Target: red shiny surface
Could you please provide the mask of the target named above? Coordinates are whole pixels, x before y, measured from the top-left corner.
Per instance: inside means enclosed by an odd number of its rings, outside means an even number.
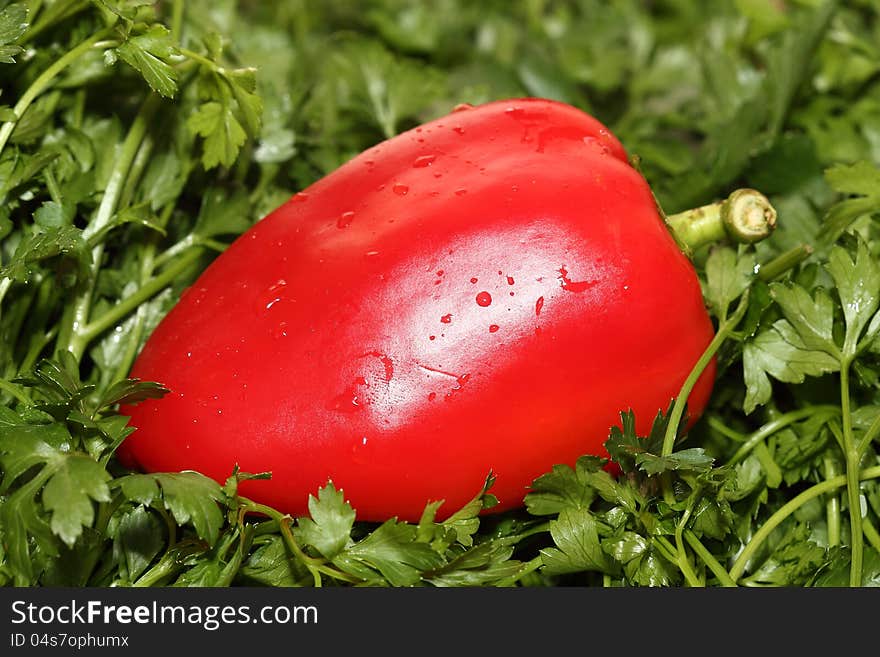
[[[518,506],[535,476],[587,453],[605,455],[602,445],[623,409],[634,408],[639,431],[647,431],[658,409],[665,409],[713,335],[695,272],[662,223],[645,180],[627,164],[624,148],[600,123],[572,107],[544,100],[516,100],[457,111],[367,150],[263,219],[213,262],[154,331],[130,375],[161,382],[172,392],[125,410],[138,428],[119,451],[125,461],[150,471],[198,470],[223,482],[237,463],[244,472],[272,471],[272,480],[243,482],[241,493],[292,514],[305,514],[308,496],[331,479],[353,504],[360,519],[418,519],[427,501],[445,499],[440,515],[451,513],[477,493],[490,469],[498,476],[492,491],[500,500],[499,510]],[[714,364],[704,373],[688,403],[693,417],[703,409],[712,388]]]

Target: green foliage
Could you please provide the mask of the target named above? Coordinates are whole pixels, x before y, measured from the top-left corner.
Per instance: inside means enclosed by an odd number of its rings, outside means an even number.
[[[23,48],[15,43],[28,28],[28,11],[26,5],[22,3],[15,3],[7,6],[0,13],[0,62],[10,64],[16,63],[14,57],[23,52]]]
[[[247,2],[100,0],[93,2],[0,2],[0,473],[0,585],[147,586],[683,586],[875,586],[880,580],[880,472],[877,465],[880,407],[880,76],[880,15],[872,2],[720,0],[716,2],[397,2]],[[630,411],[608,433],[604,453],[557,465],[534,481],[522,509],[491,515],[493,475],[461,510],[428,503],[419,523],[363,523],[333,481],[313,492],[307,516],[293,519],[238,494],[238,482],[270,475],[233,472],[223,484],[196,472],[131,472],[116,459],[116,449],[132,432],[119,408],[167,394],[161,384],[127,378],[131,364],[152,329],[213,256],[267,212],[364,149],[461,104],[528,95],[555,97],[592,113],[622,139],[669,214],[726,196],[736,186],[754,186],[769,196],[780,216],[774,236],[752,247],[718,243],[692,255],[720,339],[714,396],[700,421],[669,426],[674,406],[657,415],[645,436]]]

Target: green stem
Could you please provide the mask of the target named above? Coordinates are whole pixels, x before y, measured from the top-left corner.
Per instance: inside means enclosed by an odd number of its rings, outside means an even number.
[[[741,297],[738,305],[733,314],[719,326],[714,337],[693,368],[682,386],[675,400],[664,437],[661,455],[668,456],[673,452],[678,430],[687,401],[694,386],[720,347],[742,318],[748,306],[748,290]]]
[[[743,460],[753,448],[765,439],[792,424],[807,417],[821,413],[828,414],[829,418],[839,412],[838,407],[827,405],[807,407],[788,412],[766,423],[750,435],[729,460],[728,464],[733,465]]]
[[[48,88],[59,74],[89,50],[99,41],[110,33],[109,28],[96,33],[60,57],[39,76],[32,83],[20,98],[13,108],[17,119],[13,121],[7,121],[0,126],[0,154],[3,151],[18,122],[34,100]]]
[[[880,553],[880,535],[872,523],[866,521],[863,525],[863,534],[877,552]]]
[[[688,399],[694,386],[721,346],[730,335],[744,315],[748,306],[749,290],[745,291],[741,297],[738,305],[733,314],[721,323],[714,337],[697,362],[686,379],[675,399],[668,421],[661,452],[661,456],[668,456],[673,452],[680,425]],[[675,494],[672,486],[669,471],[660,474],[664,500],[672,506],[675,502]]]
[[[118,361],[112,381],[119,381],[128,376],[131,366],[135,359],[140,345],[147,315],[147,307],[141,303],[135,310],[135,318],[127,339],[128,343]],[[157,235],[152,234],[142,250],[139,279],[138,283],[142,286],[148,284],[157,268],[155,262],[155,256],[157,248]],[[174,203],[168,203],[163,210],[159,218],[159,226],[166,226],[175,207]]]
[[[166,263],[175,259],[182,253],[191,248],[196,246],[203,247],[213,250],[219,253],[224,251],[229,245],[212,239],[202,238],[192,233],[186,236],[156,256],[154,266],[157,268],[163,267]]]
[[[720,582],[723,587],[737,587],[736,582],[731,578],[729,573],[724,568],[691,530],[685,530],[683,534],[684,538],[695,552],[707,566]]]
[[[756,190],[745,188],[736,190],[725,200],[667,216],[666,220],[677,239],[691,250],[695,250],[704,245],[730,238],[737,243],[753,243],[767,238],[775,229],[777,213],[766,197]]]
[[[663,536],[654,536],[653,544],[658,553],[672,565],[680,569],[686,581],[688,586],[698,588],[705,585],[694,572],[685,558],[684,563],[678,549]]]
[[[30,298],[30,304],[15,309],[20,321],[13,317],[8,319],[7,336],[18,336],[11,342],[21,341],[25,352],[23,359],[18,365],[14,373],[21,374],[30,371],[44,349],[55,337],[58,325],[48,322],[57,301],[57,290],[51,278],[38,274],[32,278],[31,284],[22,288],[22,293]]]
[[[777,488],[782,481],[783,477],[781,469],[774,459],[764,440],[762,440],[756,446],[754,452],[765,474],[765,480],[768,488]]]
[[[115,211],[117,203],[122,193],[133,162],[138,153],[145,138],[148,127],[159,107],[161,100],[159,94],[151,93],[143,103],[140,110],[131,125],[109,178],[96,214],[83,231],[83,239],[88,239],[103,229],[111,220]]]
[[[826,504],[827,541],[829,546],[833,547],[840,544],[841,529],[840,506],[840,500],[836,494],[829,494]],[[826,479],[831,479],[839,475],[835,462],[831,457],[826,457],[823,461],[824,475]]]
[[[880,433],[880,414],[879,412],[861,438],[856,446],[856,450],[860,458],[865,454],[872,441],[875,440]]]
[[[693,570],[683,540],[683,535],[684,529],[692,514],[694,496],[691,504],[688,505],[679,522],[677,523],[675,531],[675,545],[676,549],[678,566],[688,582],[697,582],[697,586],[701,587],[704,585]]]
[[[713,415],[707,418],[707,422],[708,426],[719,433],[726,438],[737,443],[742,443],[746,440],[747,436],[727,426],[724,421]]]
[[[42,333],[33,335],[28,349],[19,367],[19,372],[27,372],[31,371],[45,348],[57,334],[57,327],[52,326],[49,330]]]
[[[118,202],[122,193],[133,162],[141,146],[150,123],[159,106],[160,98],[157,94],[151,93],[143,104],[131,126],[112,170],[98,208],[92,219],[83,231],[83,238],[87,240],[107,226],[116,212]],[[81,292],[65,314],[57,342],[57,350],[68,349],[79,359],[92,336],[86,339],[83,334],[83,328],[87,325],[95,286],[103,255],[103,244],[99,244],[93,248],[92,255],[91,276]]]
[[[134,311],[142,304],[163,290],[179,278],[181,274],[197,261],[204,251],[200,249],[194,249],[174,261],[158,275],[142,286],[130,296],[126,297],[99,317],[81,328],[78,335],[77,344],[82,348],[100,334],[107,330]]]
[[[813,252],[813,247],[803,244],[792,248],[760,266],[757,274],[757,278],[765,282],[769,282],[777,278],[797,265],[808,258]]]
[[[122,191],[117,202],[117,206],[124,208],[129,206],[135,193],[136,188],[146,167],[149,163],[153,150],[153,140],[149,134],[145,134],[130,165],[128,175],[126,176]],[[97,230],[92,235],[93,238],[98,234]]]
[[[514,545],[531,536],[549,532],[551,524],[549,521],[534,525],[519,533],[497,539],[501,541],[506,545]]]
[[[9,394],[20,402],[25,405],[30,405],[31,401],[22,388],[4,379],[0,379],[0,390],[1,390]]]
[[[127,343],[124,350],[117,363],[113,376],[110,380],[111,384],[124,379],[129,375],[132,365],[138,353],[143,334],[144,324],[147,314],[147,309],[144,305],[137,307],[135,319],[127,338]]]
[[[47,190],[51,198],[56,204],[61,205],[62,203],[62,196],[54,175],[52,172],[52,167],[48,166],[43,172]]]
[[[179,50],[180,54],[193,61],[198,63],[212,71],[222,73],[224,69],[214,61],[197,52],[181,47]]]
[[[12,284],[12,279],[7,277],[3,277],[0,281],[0,304],[1,304]]]
[[[655,536],[653,543],[659,554],[671,564],[677,566],[677,554],[674,546],[663,536]]]
[[[154,586],[180,569],[180,566],[177,561],[177,556],[175,552],[169,551],[162,557],[158,563],[140,576],[136,581],[132,583],[132,587],[149,587]]]
[[[173,0],[171,23],[171,36],[174,41],[179,42],[181,41],[184,15],[184,0]]]
[[[312,573],[314,582],[316,587],[320,588],[322,584],[321,574],[325,574],[332,578],[350,583],[359,583],[361,580],[339,570],[327,566],[324,560],[311,557],[302,550],[295,539],[290,528],[291,517],[286,517],[280,522],[280,527],[284,542],[287,546],[306,567]]]
[[[334,579],[354,584],[361,583],[361,579],[327,565],[326,560],[307,555],[301,548],[293,535],[290,526],[292,520],[290,516],[281,513],[271,507],[258,503],[246,498],[239,498],[240,504],[246,513],[254,513],[266,516],[278,522],[282,537],[286,545],[300,562],[312,573],[316,588],[322,586],[321,573],[325,574]]]
[[[833,490],[846,486],[848,482],[847,476],[841,475],[816,484],[800,493],[780,508],[764,522],[739,555],[729,573],[731,578],[735,582],[741,578],[750,560],[770,534],[787,518],[805,504],[813,499]],[[862,471],[859,476],[859,480],[866,480],[880,478],[880,465]]]
[[[860,459],[853,433],[849,384],[849,373],[850,363],[849,359],[844,359],[841,363],[840,379],[841,395],[841,415],[845,454],[847,489],[851,537],[851,558],[850,585],[854,587],[861,585],[862,577],[863,551],[863,541],[859,473]]]

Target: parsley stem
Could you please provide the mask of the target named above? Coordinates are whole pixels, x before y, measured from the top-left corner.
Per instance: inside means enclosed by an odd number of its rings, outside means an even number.
[[[12,280],[8,277],[3,277],[0,281],[0,302],[2,302],[7,292],[12,284]]]
[[[785,413],[764,424],[751,434],[728,461],[728,465],[735,465],[744,459],[749,453],[754,448],[762,441],[786,427],[800,420],[814,415],[825,414],[830,418],[839,412],[839,407],[828,405],[806,407]]]
[[[57,325],[44,332],[33,334],[30,339],[30,344],[25,356],[20,365],[20,372],[26,372],[31,371],[44,349],[52,340],[57,334]]]
[[[315,558],[308,555],[301,549],[290,528],[291,517],[285,515],[280,522],[280,528],[284,541],[287,546],[294,554],[299,561],[312,573],[314,581],[316,587],[320,588],[322,584],[321,573],[326,574],[334,579],[338,579],[352,583],[359,583],[361,580],[336,569],[326,566],[326,562],[322,559]]]
[[[160,97],[156,93],[151,93],[141,107],[129,130],[112,170],[96,213],[83,231],[82,238],[88,240],[109,225],[115,213],[133,163],[146,136],[148,126],[159,107]],[[91,305],[98,274],[103,258],[103,244],[97,244],[92,251],[91,276],[64,316],[57,343],[58,350],[67,349],[79,360],[89,341],[94,337],[94,333],[86,330]]]
[[[59,205],[62,205],[62,196],[50,165],[43,170],[44,179],[46,187],[52,201]]]
[[[176,42],[180,42],[182,34],[182,28],[184,17],[184,0],[173,0],[171,22],[171,36]]]
[[[773,531],[787,518],[805,504],[813,499],[833,490],[846,486],[848,482],[848,476],[840,475],[831,479],[827,479],[805,490],[790,500],[769,517],[755,533],[740,553],[730,571],[731,578],[735,582],[741,578],[750,560]],[[867,480],[880,478],[880,466],[875,466],[861,471],[858,475],[858,480]]]
[[[862,535],[869,540],[872,545],[880,551],[880,537],[868,518],[861,516],[861,495],[858,491],[858,506],[860,521]],[[845,450],[846,441],[843,434],[842,429],[835,424],[831,424],[830,427],[841,448]],[[862,454],[859,452],[856,462],[860,464]],[[859,469],[855,466],[854,470]],[[849,475],[848,471],[845,476]]]
[[[122,195],[134,161],[147,135],[147,129],[159,106],[160,96],[155,93],[150,93],[137,114],[130,127],[106,185],[100,204],[96,213],[83,231],[83,238],[87,240],[100,231],[110,222],[116,210],[117,205]]]
[[[765,282],[769,282],[777,278],[794,267],[812,254],[814,249],[805,243],[792,248],[760,266],[757,273],[757,278]]]
[[[129,206],[134,195],[135,190],[146,167],[149,163],[153,150],[154,143],[152,138],[149,134],[145,134],[142,139],[139,145],[135,156],[132,161],[121,193],[117,202],[117,207],[125,208]],[[92,237],[95,237],[96,233],[92,233]]]
[[[0,128],[0,154],[3,151],[18,122],[34,100],[48,88],[58,74],[84,54],[93,48],[96,43],[109,34],[111,30],[107,28],[96,33],[57,59],[39,76],[31,84],[20,98],[13,108],[17,120],[4,122]]]
[[[833,547],[840,544],[840,532],[841,528],[840,507],[840,500],[836,494],[829,494],[826,504],[827,541],[829,546]],[[823,460],[824,475],[827,480],[839,475],[836,464],[834,459],[826,456]]]
[[[215,72],[221,73],[225,70],[214,61],[197,52],[181,47],[179,50],[180,54],[184,56],[188,59],[196,62]]]
[[[143,332],[144,322],[147,312],[147,306],[141,305],[135,310],[135,317],[131,329],[128,333],[125,347],[114,370],[114,374],[110,381],[114,382],[123,380],[128,376],[132,365],[137,355]]]
[[[709,427],[721,434],[726,438],[737,443],[743,443],[747,438],[747,436],[733,429],[725,424],[723,420],[713,415],[707,417],[707,423]]]
[[[731,334],[744,315],[748,306],[749,291],[745,290],[733,314],[720,324],[712,340],[688,375],[675,400],[669,416],[662,447],[661,456],[668,456],[673,452],[680,425],[690,393],[720,347]],[[675,495],[667,472],[662,477],[663,496],[666,502],[671,505],[675,503]]]
[[[362,581],[361,579],[327,565],[326,560],[309,556],[301,548],[293,535],[290,526],[292,519],[289,515],[283,514],[269,506],[257,503],[245,498],[240,498],[241,507],[247,512],[256,513],[267,516],[278,523],[285,544],[294,555],[310,572],[313,576],[316,587],[321,587],[322,583],[320,573],[325,574],[332,578],[354,584]]]
[[[127,377],[138,351],[144,328],[148,307],[142,302],[135,311],[135,317],[131,329],[128,333],[127,344],[115,370],[113,381],[121,380]],[[154,234],[144,247],[141,253],[141,261],[139,279],[138,283],[142,286],[148,284],[156,269],[155,260],[155,254],[157,247],[156,237]],[[165,227],[175,207],[174,203],[168,203],[159,218],[159,226]]]
[[[25,405],[30,405],[31,401],[22,388],[4,379],[0,379],[0,390],[4,391]]]
[[[179,279],[182,274],[202,256],[203,250],[198,248],[194,248],[169,264],[161,273],[140,287],[132,294],[123,299],[99,317],[81,328],[78,334],[76,343],[81,350],[92,340],[134,311],[142,304],[163,290],[175,281]]]
[[[864,433],[856,446],[856,450],[860,457],[864,455],[873,440],[875,440],[880,434],[880,413],[878,413],[868,428]]]
[[[182,253],[191,248],[198,246],[208,248],[219,253],[224,251],[228,245],[213,239],[200,237],[193,233],[191,233],[186,236],[156,256],[154,266],[157,268],[161,267],[168,261],[178,257]]]
[[[684,576],[688,586],[697,588],[705,585],[693,570],[687,557],[687,555],[682,552],[664,536],[654,536],[652,544],[658,553],[671,564],[679,569]]]
[[[847,489],[851,536],[851,557],[850,586],[856,587],[862,584],[863,544],[860,483],[858,475],[861,458],[858,452],[853,433],[850,396],[849,371],[851,362],[849,358],[844,358],[841,362],[840,378],[841,400],[841,416],[846,468]]]
[[[866,521],[863,525],[863,531],[864,535],[879,554],[880,552],[880,535],[872,523]]]
[[[692,497],[691,503],[689,503],[676,526],[675,533],[675,546],[677,557],[677,565],[684,575],[686,580],[693,586],[703,587],[704,585],[692,568],[691,563],[683,542],[683,535],[684,529],[691,516],[695,497]]]
[[[131,584],[132,587],[150,587],[155,585],[167,577],[175,573],[180,567],[177,561],[177,556],[176,552],[168,550],[163,556],[156,565],[151,568],[141,575],[136,581]]]
[[[688,397],[699,378],[718,350],[742,318],[748,306],[748,289],[741,297],[737,307],[732,315],[720,325],[714,337],[692,369],[681,388],[674,402],[664,437],[661,456],[669,456],[673,451],[675,442]]]
[[[723,587],[736,587],[737,585],[730,575],[692,531],[688,529],[683,532],[684,538],[689,544],[694,551],[703,561],[716,577]]]

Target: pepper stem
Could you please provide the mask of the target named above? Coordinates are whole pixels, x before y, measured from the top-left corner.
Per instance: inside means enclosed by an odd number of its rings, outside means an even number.
[[[704,245],[726,239],[730,239],[738,243],[750,244],[767,238],[775,229],[777,214],[767,197],[754,189],[742,188],[731,193],[727,199],[665,217],[678,242],[691,251],[695,250]]]

